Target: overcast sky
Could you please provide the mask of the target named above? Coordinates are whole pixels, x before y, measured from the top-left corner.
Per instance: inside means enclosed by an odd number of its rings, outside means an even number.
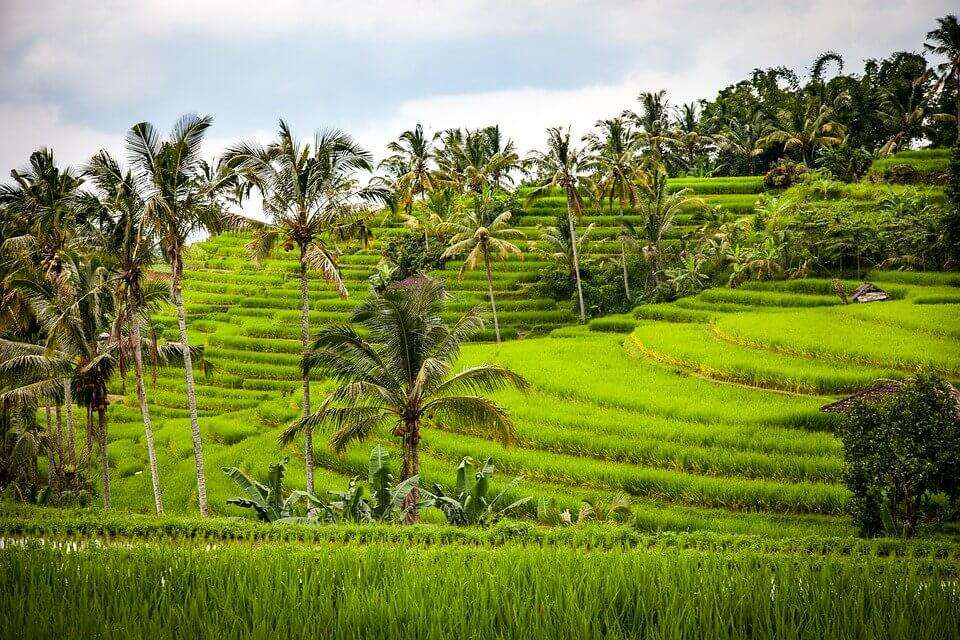
[[[523,151],[541,143],[546,126],[572,124],[578,131],[633,104],[639,91],[667,88],[673,103],[714,95],[718,89],[745,76],[755,67],[786,65],[802,72],[819,52],[834,48],[845,56],[849,69],[860,69],[863,58],[883,56],[900,49],[918,51],[935,18],[957,8],[953,1],[817,0],[720,3],[665,1],[579,3],[556,0],[537,2],[402,1],[366,2],[143,0],[137,2],[21,0],[0,0],[0,173],[24,164],[32,149],[49,145],[63,162],[81,164],[101,147],[122,155],[122,136],[133,123],[147,119],[166,131],[182,112],[210,113],[216,118],[207,150],[212,154],[236,138],[269,138],[281,116],[289,120],[297,134],[307,136],[318,127],[338,127],[354,135],[379,156],[386,141],[420,121],[430,130],[498,123]]]

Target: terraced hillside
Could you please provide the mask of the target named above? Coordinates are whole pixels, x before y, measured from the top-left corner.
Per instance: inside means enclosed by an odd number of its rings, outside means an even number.
[[[480,342],[465,347],[463,362],[501,362],[523,373],[534,386],[530,395],[502,392],[499,398],[517,419],[520,443],[510,449],[472,434],[429,429],[423,440],[422,471],[427,482],[453,482],[453,468],[463,455],[496,457],[501,483],[518,474],[525,478],[514,493],[536,497],[542,522],[556,521],[562,508],[577,508],[582,500],[629,494],[640,529],[701,530],[786,537],[849,535],[839,442],[831,433],[833,417],[818,410],[831,397],[851,391],[879,377],[900,377],[922,366],[960,379],[960,278],[946,274],[879,272],[868,276],[893,294],[893,302],[842,306],[829,281],[813,279],[745,285],[737,289],[713,289],[671,304],[643,305],[630,315],[600,318],[587,327],[574,327],[571,309],[531,295],[527,287],[543,264],[530,259],[498,263],[495,274],[503,324],[513,339],[500,345]],[[245,237],[227,234],[195,247],[185,287],[192,339],[203,344],[216,372],[197,387],[212,508],[221,514],[240,514],[224,502],[235,490],[218,468],[235,464],[257,475],[280,456],[291,456],[290,481],[302,487],[302,455],[295,446],[281,452],[275,440],[280,429],[298,414],[298,292],[294,261],[281,253],[256,269],[244,256]],[[168,511],[189,513],[195,509],[193,459],[180,376],[162,370],[151,392],[163,487]],[[142,427],[131,383],[111,406],[110,458],[115,469],[114,500],[119,507],[148,512],[152,505]],[[351,296],[344,301],[319,280],[311,281],[312,324],[341,320],[365,293],[378,256],[376,246],[342,257]],[[338,458],[319,446],[317,483],[321,490],[344,487],[351,476],[365,473],[369,444]],[[469,272],[459,281],[453,264],[440,274],[455,294],[450,315],[485,301],[484,282]],[[754,181],[716,181],[710,201],[733,208],[743,205],[759,185]],[[528,208],[520,220],[529,238],[536,238],[536,226],[563,209],[562,199],[544,198]],[[591,210],[585,222],[602,231],[615,229],[616,221],[608,211]],[[172,331],[172,318],[159,316],[157,320]],[[315,393],[322,394],[327,384],[318,378]],[[377,231],[381,239],[394,232],[386,226]]]

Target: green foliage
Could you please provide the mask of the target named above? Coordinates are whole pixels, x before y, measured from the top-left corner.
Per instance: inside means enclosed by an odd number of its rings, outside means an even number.
[[[428,251],[423,235],[404,230],[388,239],[383,251],[383,256],[393,268],[390,274],[390,281],[401,281],[410,277],[437,269],[443,269],[448,258],[444,254],[446,247],[438,242],[433,243]]]
[[[283,460],[270,465],[265,484],[252,479],[236,467],[223,467],[224,473],[231,478],[246,496],[228,499],[226,503],[255,510],[259,520],[266,522],[278,522],[295,516],[294,508],[301,501],[315,504],[316,500],[306,492],[294,491],[285,496],[284,478],[287,460]]]
[[[488,457],[478,468],[474,460],[467,455],[460,462],[457,469],[455,492],[447,495],[441,485],[435,483],[430,498],[431,506],[435,506],[442,511],[448,523],[459,526],[478,524],[482,526],[492,525],[504,517],[520,509],[532,501],[531,497],[522,498],[506,504],[499,504],[506,501],[505,496],[518,484],[519,479],[510,482],[494,496],[490,486],[490,482],[495,470],[493,459]]]
[[[885,534],[911,537],[956,515],[960,497],[960,398],[945,380],[927,375],[919,375],[906,383],[897,393],[874,402],[863,400],[854,405],[838,432],[844,446],[844,457],[848,467],[845,480],[853,495],[850,506],[854,520],[863,535]]]
[[[949,181],[946,187],[945,191],[950,204],[950,209],[947,213],[943,224],[945,240],[950,260],[954,269],[960,267],[960,141],[952,147],[950,158],[949,173]]]
[[[807,173],[807,167],[804,163],[782,162],[772,168],[764,174],[763,181],[764,188],[769,190],[774,189],[785,189],[790,187],[799,182],[803,175]]]

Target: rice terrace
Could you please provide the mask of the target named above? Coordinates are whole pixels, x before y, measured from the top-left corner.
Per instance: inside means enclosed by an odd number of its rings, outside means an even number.
[[[730,82],[703,77],[697,98],[682,102],[658,86],[632,86],[624,103],[603,103],[581,123],[564,107],[536,106],[536,131],[511,130],[492,110],[483,124],[452,126],[432,107],[380,140],[316,122],[279,97],[262,118],[256,88],[273,63],[251,67],[249,105],[218,100],[204,88],[197,104],[219,105],[229,123],[256,112],[258,125],[218,132],[220,114],[167,116],[166,100],[144,109],[157,124],[129,117],[105,139],[64,126],[0,124],[17,153],[0,194],[0,638],[615,638],[960,639],[960,27],[956,16],[933,2],[882,10],[910,26],[911,41],[892,31],[881,55],[833,28],[836,51],[810,51],[802,62],[753,49]],[[565,45],[527,27],[479,29],[479,11],[413,3],[418,25],[396,16],[403,51],[416,59],[421,20],[465,42],[431,52],[458,58],[489,37],[519,56],[523,37],[559,55]],[[165,27],[229,42],[260,15],[254,49],[303,27],[243,7],[208,24],[201,13]],[[59,17],[38,28],[11,2],[0,46],[9,53],[55,35]],[[91,9],[83,15],[101,30],[78,60],[101,60],[95,47],[121,47],[117,19]],[[171,19],[165,11],[121,20],[159,54],[174,46],[153,22]],[[75,83],[49,95],[69,105],[105,100],[100,89]],[[108,94],[124,115],[142,102],[119,89]],[[359,10],[346,44],[379,21]],[[608,10],[561,4],[569,22]],[[48,91],[24,76],[10,75],[24,97]],[[175,113],[194,107],[185,83]]]

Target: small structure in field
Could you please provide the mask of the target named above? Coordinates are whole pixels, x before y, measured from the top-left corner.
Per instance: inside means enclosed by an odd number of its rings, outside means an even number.
[[[838,413],[849,413],[855,403],[860,401],[877,402],[887,396],[897,393],[903,387],[903,382],[895,380],[877,380],[874,384],[851,395],[829,404],[824,405],[819,409],[823,412]],[[949,384],[950,392],[956,403],[958,416],[960,416],[960,390]]]
[[[888,395],[895,394],[902,386],[901,382],[893,380],[879,380],[873,385],[835,402],[822,406],[820,410],[824,412],[839,413],[848,413],[855,403],[864,400],[871,402],[876,402]]]
[[[851,294],[850,298],[857,303],[862,303],[889,300],[889,294],[872,283],[866,282],[861,285]]]

